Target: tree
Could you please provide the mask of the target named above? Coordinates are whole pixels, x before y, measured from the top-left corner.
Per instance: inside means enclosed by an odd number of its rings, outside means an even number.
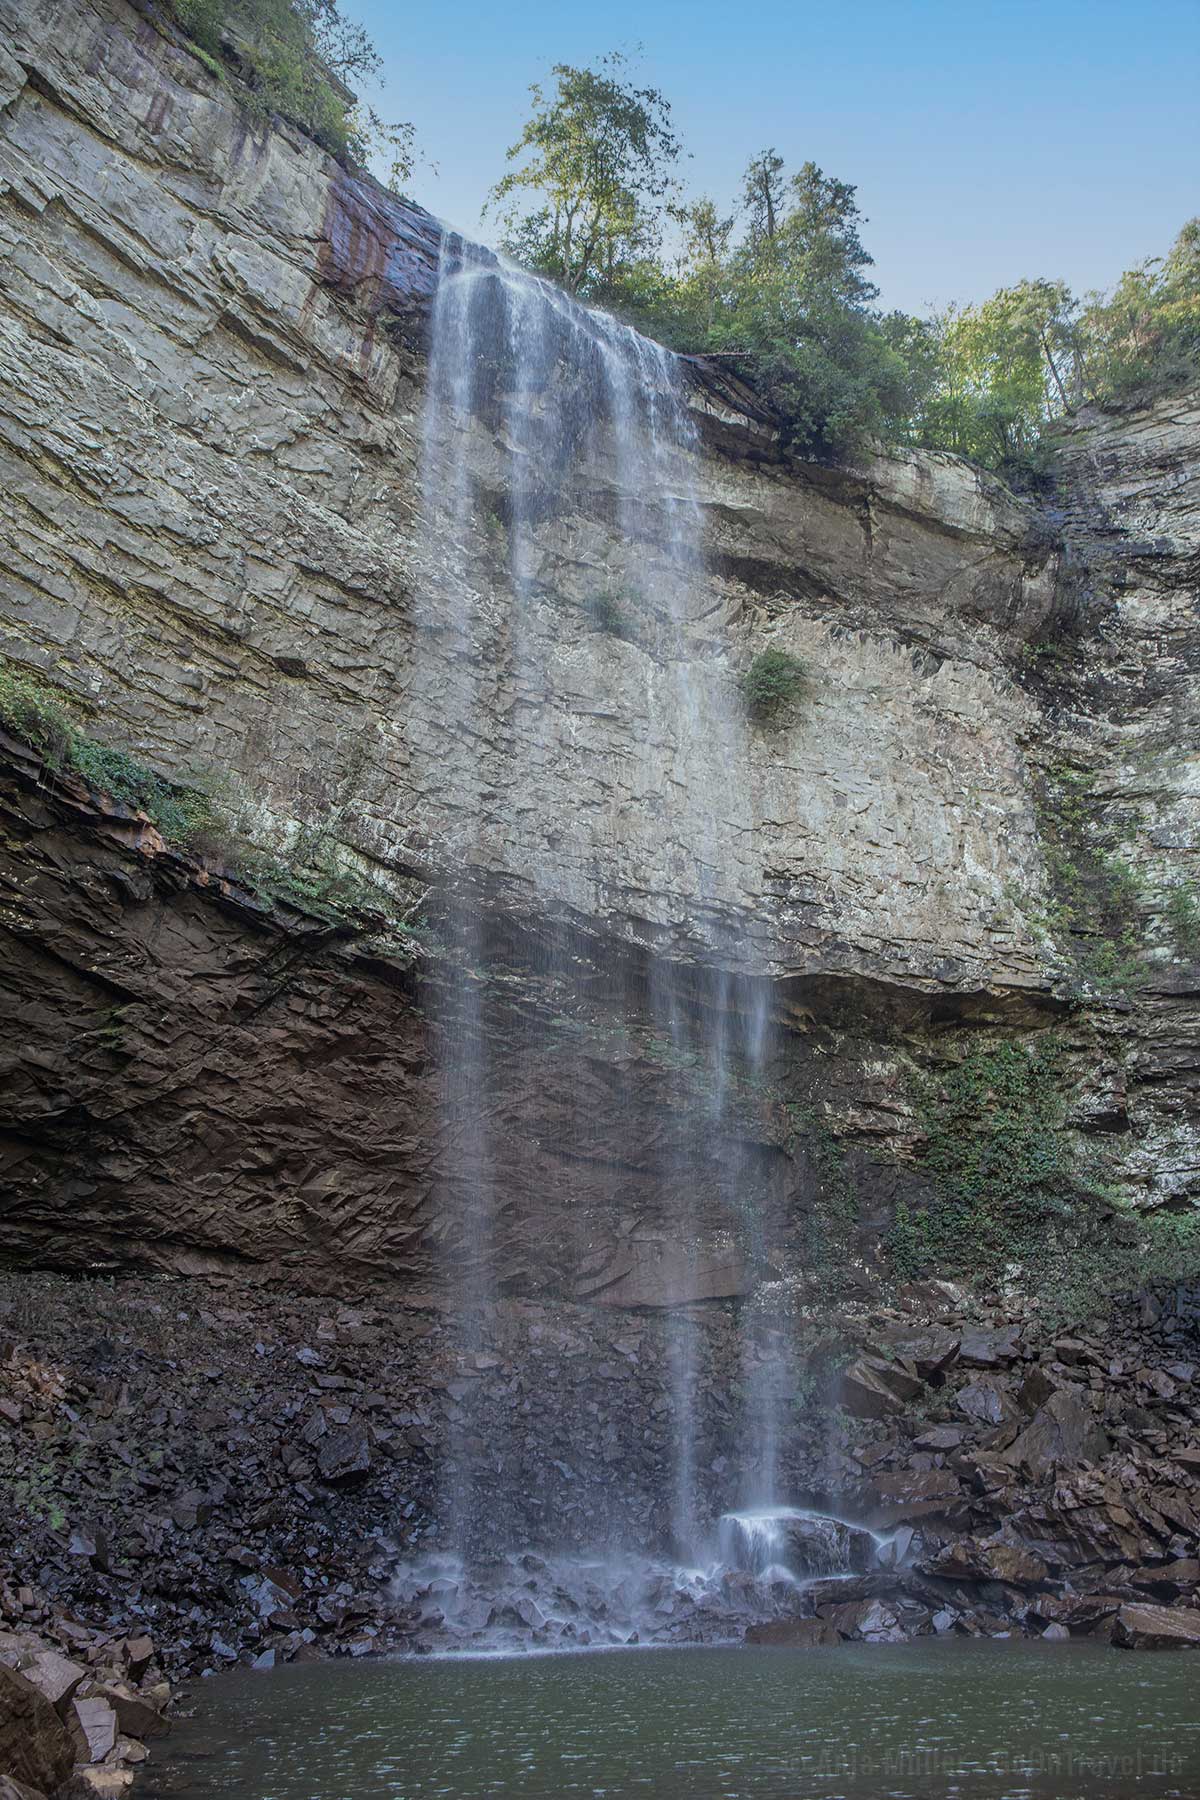
[[[865,273],[872,261],[862,242],[855,187],[827,176],[811,161],[785,181],[780,158],[769,151],[753,163],[747,177],[747,196],[753,203],[746,234],[730,261],[727,304],[719,312],[711,335],[714,346],[742,350],[751,379],[778,412],[793,446],[819,456],[846,453],[873,435],[890,430],[911,404],[907,364],[871,309],[878,292]]]
[[[342,14],[338,0],[172,0],[178,20],[218,75],[224,76],[223,54],[229,46],[249,80],[249,102],[265,113],[277,113],[293,122],[334,154],[361,169],[372,156],[383,155],[389,160],[389,185],[397,189],[409,178],[413,165],[413,127],[406,123],[387,123],[371,105],[360,103],[348,84],[364,79],[379,80],[381,60],[365,30]]]
[[[658,253],[664,204],[674,188],[672,171],[681,149],[670,125],[670,106],[657,89],[637,86],[628,76],[629,60],[615,51],[592,69],[555,65],[553,90],[548,94],[536,83],[530,89],[534,111],[507,157],[516,166],[492,188],[488,203],[501,208],[507,232],[506,247],[531,266],[561,282],[570,292],[591,297],[616,286],[624,267]],[[541,197],[543,205],[522,213],[520,200],[529,194]]]
[[[1071,411],[1081,398],[1077,304],[1064,283],[1040,279],[1002,289],[980,305],[949,309],[933,322],[938,341],[938,366],[933,392],[926,400],[918,441],[950,450],[1014,475],[1036,465],[1043,428],[1050,418]]]
[[[778,217],[783,208],[784,194],[783,173],[784,161],[772,147],[763,152],[748,164],[743,180],[743,196],[748,243],[757,248],[775,238]]]
[[[1165,258],[1151,258],[1125,273],[1110,296],[1089,295],[1080,323],[1080,355],[1089,397],[1118,399],[1129,393],[1165,391],[1200,379],[1200,217],[1186,222]]]
[[[673,300],[675,309],[692,324],[694,332],[711,332],[719,304],[727,284],[726,270],[735,216],[722,217],[714,200],[705,195],[685,205],[668,209],[680,230],[680,247]]]

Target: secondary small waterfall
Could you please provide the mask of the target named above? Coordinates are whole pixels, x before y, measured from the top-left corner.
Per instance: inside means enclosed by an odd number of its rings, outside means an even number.
[[[720,879],[731,835],[745,830],[746,795],[733,792],[731,770],[748,765],[737,740],[747,730],[720,620],[704,587],[703,522],[692,479],[697,436],[677,359],[632,330],[454,236],[446,236],[433,315],[423,447],[425,539],[433,547],[417,625],[436,647],[415,698],[443,771],[443,857],[461,872],[442,923],[451,971],[441,991],[443,1133],[438,1214],[447,1221],[446,1268],[453,1273],[460,1359],[468,1369],[487,1363],[485,1320],[498,1295],[494,1247],[501,1193],[493,1124],[503,1077],[486,1026],[491,891],[504,879],[502,790],[533,809],[548,767],[577,768],[578,805],[552,845],[529,857],[521,876],[543,926],[535,955],[548,982],[570,986],[572,921],[594,914],[619,862],[625,882],[687,894],[691,926],[703,952],[684,962],[651,952],[641,1005],[665,1062],[687,1075],[696,1117],[720,1143],[716,1180],[724,1213],[739,1220],[752,1257],[757,1246],[756,1200],[738,1115],[771,1057],[770,984],[731,922]],[[697,1222],[679,1149],[658,1167],[679,1198],[672,1219],[682,1303],[669,1310],[667,1357],[673,1425],[671,1524],[676,1556],[696,1560],[702,1535],[697,1460],[704,1433],[700,1334],[694,1313]],[[621,743],[621,783],[593,784],[579,754],[573,718],[556,693],[554,659],[566,634],[591,632],[607,643],[636,635],[645,653],[621,679],[638,683],[644,726]],[[448,1453],[445,1508],[460,1550],[503,1531],[508,1509],[502,1481],[479,1468],[482,1425],[467,1381]],[[753,1445],[754,1490],[727,1498],[763,1506],[777,1499],[777,1380],[751,1310],[744,1343],[745,1438]],[[576,549],[566,496],[583,480],[603,491],[611,516],[600,572],[558,631],[546,621],[562,602],[553,560]],[[629,811],[637,810],[642,860],[674,858],[671,867],[631,867]],[[579,1138],[584,1121],[569,1109],[562,1132]],[[682,843],[675,813],[691,821]],[[677,806],[692,791],[703,803]]]

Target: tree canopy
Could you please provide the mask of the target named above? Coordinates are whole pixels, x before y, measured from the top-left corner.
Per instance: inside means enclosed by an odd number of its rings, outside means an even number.
[[[741,178],[739,203],[726,214],[711,196],[685,197],[676,179],[681,149],[663,93],[637,83],[629,59],[614,53],[591,68],[557,65],[551,88],[532,87],[533,110],[490,197],[504,220],[509,253],[587,300],[607,305],[681,351],[727,357],[777,411],[791,445],[810,456],[844,455],[874,439],[949,449],[1018,478],[1038,473],[1047,424],[1082,405],[1200,380],[1200,221],[1189,222],[1169,252],[1126,273],[1110,295],[1073,296],[1061,280],[1022,279],[981,302],[924,318],[880,311],[856,188],[809,162],[791,172],[774,146],[751,157]]]
[[[382,62],[366,31],[343,14],[338,0],[172,0],[175,15],[216,74],[224,76],[226,51],[232,51],[248,81],[249,104],[289,119],[331,152],[359,168],[378,155],[388,163],[389,186],[399,189],[410,177],[414,163],[412,125],[386,122],[372,106],[361,103],[348,85],[363,79],[379,80]]]
[[[500,210],[506,230],[506,247],[526,263],[580,296],[610,291],[643,260],[659,251],[661,222],[680,148],[670,124],[670,106],[658,90],[634,84],[626,57],[614,51],[592,69],[560,64],[553,69],[554,85],[548,92],[535,83],[530,90],[534,108],[517,142],[506,153],[513,166],[491,190],[490,203]]]

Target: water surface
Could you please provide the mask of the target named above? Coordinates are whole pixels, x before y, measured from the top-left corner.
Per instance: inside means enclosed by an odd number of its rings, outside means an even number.
[[[217,1677],[197,1687],[195,1718],[181,1723],[156,1757],[138,1794],[188,1800],[486,1800],[519,1796],[590,1800],[653,1796],[658,1800],[921,1800],[962,1795],[965,1800],[1075,1800],[1075,1796],[1195,1796],[1200,1790],[1200,1658],[1125,1654],[1093,1646],[932,1640],[898,1647],[852,1646],[813,1651],[685,1650],[320,1664]]]

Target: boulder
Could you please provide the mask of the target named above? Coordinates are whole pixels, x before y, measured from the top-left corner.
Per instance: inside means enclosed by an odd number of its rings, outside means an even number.
[[[113,1709],[119,1730],[133,1738],[144,1739],[165,1734],[169,1728],[169,1722],[160,1711],[140,1695],[114,1683],[98,1686],[94,1692]]]
[[[774,1620],[752,1625],[746,1629],[745,1642],[749,1645],[774,1648],[805,1648],[833,1645],[839,1642],[839,1633],[833,1625],[824,1619],[814,1618]]]
[[[898,1524],[906,1520],[939,1515],[961,1499],[961,1492],[957,1477],[948,1470],[903,1470],[893,1474],[883,1475],[875,1481],[875,1490],[878,1498],[877,1515],[879,1524]]]
[[[905,1641],[906,1635],[894,1610],[882,1599],[868,1598],[849,1602],[830,1611],[829,1618],[841,1637],[880,1643]]]
[[[852,1415],[862,1418],[881,1418],[901,1413],[906,1403],[920,1393],[922,1384],[914,1371],[901,1365],[863,1356],[857,1359],[842,1372],[838,1401]]]
[[[21,1674],[0,1664],[0,1772],[36,1792],[52,1794],[68,1779],[75,1759],[71,1737],[51,1702]]]
[[[1167,1563],[1145,1566],[1134,1571],[1130,1578],[1134,1586],[1141,1587],[1172,1586],[1178,1590],[1196,1587],[1200,1582],[1200,1560],[1193,1558],[1179,1558]]]
[[[1030,1422],[1003,1454],[1004,1460],[1012,1466],[1023,1468],[1033,1480],[1038,1480],[1049,1474],[1058,1465],[1073,1466],[1083,1461],[1096,1462],[1107,1453],[1108,1439],[1079,1389],[1065,1387],[1057,1390],[1035,1414]]]
[[[995,1380],[981,1379],[970,1383],[961,1388],[955,1396],[955,1404],[963,1414],[981,1424],[996,1426],[1019,1418],[1018,1410],[1008,1393]]]
[[[1112,1643],[1119,1648],[1150,1650],[1200,1648],[1200,1611],[1194,1608],[1157,1606],[1138,1603],[1122,1605],[1117,1613],[1112,1635]]]
[[[967,1538],[947,1544],[920,1565],[923,1572],[946,1579],[958,1581],[998,1581],[1013,1586],[1036,1586],[1047,1578],[1047,1565],[1037,1553],[1025,1547],[998,1540],[980,1540]]]
[[[882,1361],[897,1358],[910,1365],[921,1378],[927,1381],[940,1375],[953,1364],[959,1352],[959,1339],[948,1327],[933,1325],[925,1328],[901,1327],[879,1334],[874,1341],[884,1353],[871,1360]]]
[[[64,1716],[69,1702],[86,1675],[84,1667],[51,1648],[39,1652],[27,1662],[21,1671],[55,1707],[60,1716]]]
[[[74,1741],[76,1758],[83,1764],[102,1763],[115,1746],[117,1734],[117,1720],[115,1712],[107,1700],[97,1695],[73,1700],[67,1721]]]
[[[125,1642],[123,1652],[125,1664],[131,1677],[135,1682],[140,1680],[154,1657],[154,1645],[150,1637],[145,1634],[129,1638]]]
[[[318,1466],[322,1481],[336,1485],[345,1485],[362,1481],[369,1474],[371,1467],[370,1443],[367,1434],[361,1427],[349,1426],[327,1434],[321,1441],[318,1457]]]
[[[80,1771],[77,1780],[81,1796],[96,1796],[98,1800],[118,1800],[132,1789],[134,1778],[132,1770],[115,1767],[90,1767]]]
[[[1012,1362],[1019,1352],[1019,1329],[1015,1324],[995,1329],[972,1328],[963,1333],[958,1345],[958,1357],[961,1362],[975,1367],[994,1368]]]
[[[24,1784],[5,1774],[0,1774],[0,1800],[45,1800],[45,1796]]]

